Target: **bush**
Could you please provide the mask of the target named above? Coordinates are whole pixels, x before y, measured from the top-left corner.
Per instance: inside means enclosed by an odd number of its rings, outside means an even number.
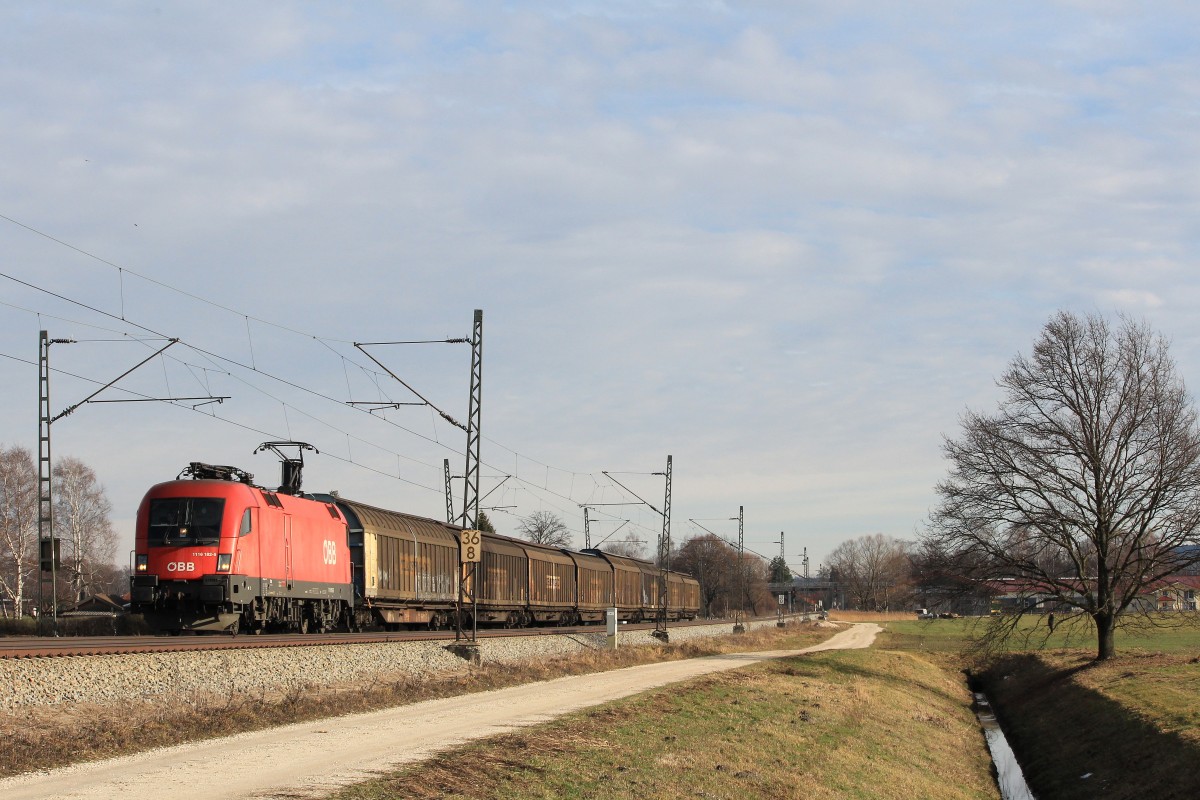
[[[22,617],[20,618],[4,618],[0,619],[0,636],[28,636],[37,634],[37,624],[35,619],[31,617]]]
[[[93,616],[59,616],[57,630],[57,636],[78,637],[147,635],[153,633],[140,615],[117,614],[109,615],[105,614]],[[24,617],[17,619],[0,619],[0,636],[55,636],[55,629],[52,619],[46,615],[38,618]]]

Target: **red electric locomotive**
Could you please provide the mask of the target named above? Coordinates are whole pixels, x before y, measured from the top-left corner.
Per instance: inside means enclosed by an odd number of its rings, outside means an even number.
[[[172,631],[322,631],[350,621],[353,598],[352,571],[346,520],[335,504],[295,496],[287,485],[276,492],[252,485],[252,476],[234,467],[192,463],[177,480],[155,485],[143,499],[136,518],[135,571],[131,579],[132,611],[142,614],[155,629]]]

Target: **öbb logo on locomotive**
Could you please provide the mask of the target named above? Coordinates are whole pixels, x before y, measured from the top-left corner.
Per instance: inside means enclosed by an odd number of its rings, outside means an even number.
[[[690,575],[667,571],[666,605],[659,609],[661,570],[653,563],[592,550],[578,551],[549,547],[353,501],[338,494],[304,493],[294,470],[274,491],[254,483],[251,475],[237,468],[193,462],[178,478],[151,487],[138,509],[131,596],[132,610],[160,631],[311,632],[423,626],[434,629],[473,624],[521,627],[539,624],[603,623],[606,609],[615,606],[622,621],[693,619],[699,610],[699,585]]]

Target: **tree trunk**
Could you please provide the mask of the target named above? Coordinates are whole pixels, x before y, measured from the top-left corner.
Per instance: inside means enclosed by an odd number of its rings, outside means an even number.
[[[1115,627],[1115,616],[1109,613],[1100,613],[1093,616],[1097,629],[1098,642],[1097,661],[1105,661],[1115,657],[1115,641],[1114,637]]]

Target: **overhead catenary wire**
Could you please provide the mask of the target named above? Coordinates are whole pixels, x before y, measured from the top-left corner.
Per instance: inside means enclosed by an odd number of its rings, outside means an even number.
[[[386,396],[378,382],[379,375],[339,353],[329,344],[355,345],[351,341],[334,337],[320,336],[250,314],[246,313],[140,273],[97,255],[4,214],[0,214],[1,219],[93,260],[116,270],[120,285],[121,303],[119,315],[104,310],[5,273],[0,273],[0,277],[10,280],[34,290],[161,338],[170,338],[131,319],[125,306],[125,273],[185,297],[237,316],[241,316],[245,322],[250,346],[250,363],[218,353],[209,348],[181,339],[181,343],[190,350],[216,364],[221,363],[225,368],[212,368],[199,365],[191,365],[172,356],[172,361],[181,364],[190,371],[199,370],[206,376],[204,380],[196,379],[199,385],[208,385],[207,376],[214,373],[237,380],[269,397],[262,388],[249,383],[232,372],[229,367],[245,370],[322,400],[346,405],[327,394],[276,374],[258,365],[250,325],[251,321],[315,341],[341,359],[348,392],[350,388],[349,375],[346,362],[353,364],[367,375],[376,375],[376,385],[380,392]],[[512,475],[513,481],[536,494],[542,493],[563,500],[576,507],[580,502],[575,496],[575,479],[583,475],[591,480],[591,495],[605,489],[594,473],[561,468],[530,457],[490,437],[483,437],[490,444],[512,453],[517,460],[518,472],[521,458],[545,468],[546,473],[539,484],[517,474]],[[397,429],[433,445],[457,453],[461,451],[442,442],[438,436],[436,425],[432,429],[432,437],[398,423],[382,414],[374,414],[365,409],[356,409]],[[565,496],[551,488],[549,474],[553,470],[571,478],[571,487]],[[204,414],[227,423],[251,430],[258,430],[217,414],[213,410]],[[464,340],[448,338],[439,340],[406,340],[398,343],[457,343]],[[441,489],[427,486],[395,476],[388,475],[429,491],[441,493]],[[439,467],[417,459],[409,459],[414,463],[435,471]],[[337,430],[341,429],[302,411],[308,418]],[[347,462],[381,474],[388,474],[352,460]],[[281,400],[285,413],[285,424],[290,426],[285,412],[289,405],[294,410],[298,410],[294,404],[287,404]],[[553,507],[570,517],[569,510],[550,503]],[[653,530],[636,522],[630,522],[636,527],[652,532]],[[495,465],[483,460],[482,463],[490,469],[498,469]],[[128,332],[111,331],[130,339]],[[646,503],[649,508],[662,515],[652,504]],[[388,452],[376,442],[369,442],[374,446]],[[631,472],[627,474],[655,474],[651,473]],[[447,421],[454,422],[453,418],[447,416]],[[383,342],[365,344],[389,344]],[[401,454],[393,453],[399,457],[405,457]],[[81,325],[92,325],[80,322]]]
[[[210,306],[244,318],[249,332],[249,320],[252,319],[265,325],[316,341],[335,353],[328,343],[335,342],[354,345],[351,341],[307,333],[285,325],[251,315],[193,293],[149,277],[72,244],[32,226],[0,213],[0,218],[28,231],[69,249],[97,262],[116,269],[123,282],[124,271],[148,282]],[[13,280],[35,290],[42,291],[70,303],[76,304],[95,312],[132,325],[147,331],[151,330],[125,318],[122,290],[122,312],[120,317],[66,297],[51,291],[20,280],[10,275],[0,273],[0,276]],[[235,359],[230,359],[214,354],[209,355],[238,366],[260,372],[253,363],[249,366],[242,364]],[[400,429],[439,445],[443,444],[435,438],[431,440],[401,425],[395,425]],[[470,340],[449,338],[442,340],[415,340],[421,341],[456,343],[464,342]],[[489,442],[516,454],[517,452],[488,437],[483,437]],[[570,470],[560,469],[560,471],[574,475],[579,473]],[[293,387],[306,391],[312,391],[291,383]],[[275,376],[262,372],[273,379],[282,380]],[[207,352],[188,344],[200,352]],[[382,342],[366,344],[388,344]]]

